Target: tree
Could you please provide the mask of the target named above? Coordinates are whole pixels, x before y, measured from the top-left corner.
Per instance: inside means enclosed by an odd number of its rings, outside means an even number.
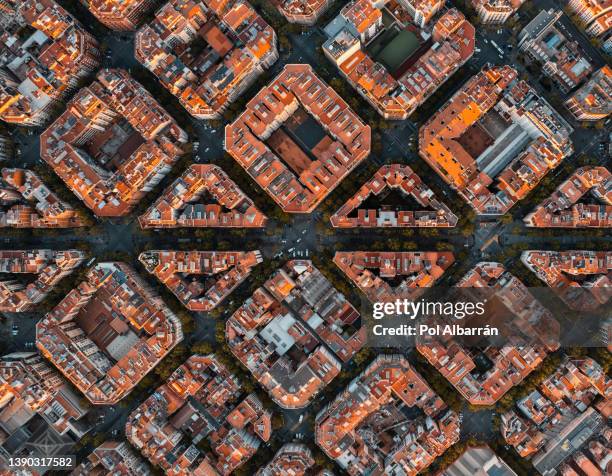
[[[174,371],[187,360],[189,353],[187,347],[184,345],[179,344],[155,367],[154,371],[163,381],[167,380]]]
[[[208,342],[200,342],[191,346],[191,351],[193,354],[197,354],[206,355],[213,353],[213,349],[212,345]]]
[[[274,413],[271,418],[272,428],[274,430],[279,430],[283,427],[284,423],[284,419],[281,413]]]

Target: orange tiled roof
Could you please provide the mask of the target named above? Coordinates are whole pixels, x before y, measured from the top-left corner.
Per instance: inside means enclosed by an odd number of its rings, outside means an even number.
[[[372,302],[390,302],[399,299],[414,299],[422,293],[422,288],[427,288],[432,286],[454,262],[454,255],[450,252],[376,252],[354,251],[352,252],[336,252],[333,261],[346,275],[368,298]],[[389,279],[393,280],[402,279],[400,283],[394,286],[388,283]]]
[[[98,20],[109,28],[116,30],[122,30],[127,31],[134,30],[143,20],[148,11],[155,6],[155,0],[87,0],[87,7],[90,11]]]
[[[4,53],[0,61],[0,66],[8,69],[11,74],[3,74],[0,80],[0,119],[10,123],[25,125],[42,125],[47,121],[53,108],[57,106],[65,97],[77,87],[80,81],[99,65],[99,57],[98,42],[65,10],[53,0],[25,0],[17,2],[16,13],[12,22],[0,35],[0,44]],[[27,39],[21,40],[18,33],[26,25],[38,31]]]
[[[577,120],[588,120],[586,121],[606,119],[612,112],[612,68],[607,65],[606,65],[593,74],[591,78],[565,102],[566,106]]]
[[[409,166],[399,164],[383,165],[371,179],[367,182],[331,216],[330,221],[334,227],[342,228],[365,227],[454,227],[458,219],[444,203],[438,201],[433,192]],[[369,209],[359,208],[369,197],[383,195],[388,189],[397,190],[404,196],[413,198],[425,210],[394,210],[384,207],[377,209]]]
[[[216,118],[251,84],[254,79],[278,59],[276,33],[248,3],[234,0],[229,1],[207,0],[170,0],[158,10],[152,23],[141,28],[136,35],[135,54],[137,59],[156,76],[163,86],[176,96],[189,113],[200,119]],[[215,39],[194,57],[189,47],[199,37]],[[210,35],[211,30],[217,30]]]
[[[181,323],[168,307],[156,296],[133,270],[123,263],[98,263],[89,271],[85,281],[72,291],[49,313],[36,326],[37,335],[36,344],[41,353],[94,404],[114,404],[127,395],[183,338]]]
[[[57,251],[47,250],[6,250],[0,252],[0,273],[36,275],[36,279],[28,284],[24,285],[12,280],[0,281],[0,312],[24,312],[30,310],[45,298],[65,276],[69,275],[81,264],[85,257],[83,252],[76,250]]]
[[[309,213],[363,160],[369,155],[371,143],[371,131],[338,95],[338,94],[317,76],[309,65],[286,65],[281,73],[249,102],[245,111],[225,130],[225,148],[233,157],[285,212],[296,213]],[[324,130],[325,136],[307,155],[293,139],[283,132],[278,132],[281,124],[294,119],[301,109],[307,116],[315,119]],[[308,120],[301,116],[298,120]]]
[[[183,151],[183,146],[187,141],[187,135],[151,95],[124,70],[103,70],[97,76],[97,81],[80,91],[69,103],[66,110],[40,137],[41,158],[47,162],[67,185],[96,215],[116,217],[128,214],[132,208],[171,168]],[[115,173],[105,168],[105,164],[113,164],[116,168]]]
[[[580,310],[590,310],[606,305],[612,296],[612,252],[598,251],[573,250],[560,252],[535,250],[523,252],[521,261],[564,300],[569,307]]]
[[[31,228],[59,228],[80,227],[85,225],[82,215],[65,202],[59,199],[40,179],[35,173],[25,169],[2,168],[2,178],[0,185],[0,196],[4,205],[0,213],[0,227]]]
[[[445,404],[420,375],[413,369],[403,355],[380,355],[341,393],[317,415],[315,427],[315,440],[324,452],[352,476],[358,476],[369,471],[375,474],[404,474],[413,476],[426,468],[440,455],[459,440],[459,416],[448,409]],[[378,440],[375,435],[382,433],[387,417],[391,425],[395,425],[405,417],[401,409],[413,407],[423,413],[414,420],[427,419],[427,425],[418,425],[419,430],[404,427],[403,434],[406,438],[382,439]],[[369,433],[373,435],[373,439],[368,438]]]
[[[298,443],[286,443],[278,450],[271,461],[264,467],[258,470],[255,476],[278,476],[282,475],[301,476],[305,476],[310,468],[315,465],[312,452],[306,445]]]
[[[250,275],[253,267],[262,262],[262,257],[258,250],[250,252],[234,251],[223,252],[219,251],[179,251],[159,250],[140,253],[139,260],[151,274],[155,275],[160,281],[168,287],[187,309],[197,312],[207,312],[213,309],[230,294],[241,283]],[[195,276],[209,276],[206,280],[196,280]],[[212,284],[208,283],[212,279]]]
[[[271,435],[271,415],[253,393],[240,402],[237,397],[242,393],[239,381],[212,354],[207,356],[197,355],[192,356],[174,372],[164,384],[129,416],[126,425],[126,437],[150,462],[170,475],[228,475],[243,464],[255,454],[262,440],[266,443]],[[195,435],[207,438],[212,451],[204,452],[192,442],[188,445],[180,445],[184,441],[190,441]]]
[[[600,227],[607,228],[612,227],[612,176],[607,168],[603,167],[588,166],[577,169],[572,176],[560,185],[551,196],[538,205],[535,210],[523,219],[528,226],[539,227],[567,227],[571,228],[588,227]],[[594,204],[580,203],[581,199],[590,192],[602,204]]]
[[[277,7],[281,13],[289,22],[307,25],[313,25],[327,9],[333,1],[331,0],[275,0]]]
[[[445,12],[436,22],[431,31],[433,46],[424,52],[416,61],[406,61],[393,75],[380,63],[375,61],[368,55],[362,42],[368,40],[385,27],[381,18],[385,2],[378,2],[375,7],[371,0],[355,0],[343,8],[341,16],[348,25],[323,45],[324,52],[359,93],[363,95],[382,116],[388,119],[405,119],[421,105],[473,55],[475,42],[475,29],[458,10],[452,9]],[[419,17],[418,24],[423,24],[433,16],[444,2],[413,2],[413,14]],[[409,25],[398,19],[398,28],[410,31]]]
[[[254,377],[268,392],[273,400],[283,408],[302,408],[310,404],[314,397],[339,374],[342,361],[347,362],[365,343],[365,328],[361,327],[359,313],[327,280],[309,261],[296,260],[289,262],[270,277],[226,322],[226,337],[233,354],[247,367]],[[294,309],[293,304],[300,302],[300,306]]]
[[[142,228],[203,227],[234,227],[245,228],[266,226],[267,218],[255,205],[252,201],[220,167],[210,164],[193,164],[173,184],[169,186],[159,198],[139,219]],[[200,197],[207,194],[213,197],[211,202],[201,203]]]
[[[555,110],[523,81],[517,81],[517,72],[508,66],[488,66],[466,83],[419,131],[419,154],[442,178],[460,193],[479,214],[503,214],[533,189],[545,175],[573,151],[569,135],[573,130]],[[497,179],[497,193],[492,190],[493,180]],[[515,144],[521,140],[524,146],[519,148]],[[529,135],[525,129],[532,131]]]
[[[559,324],[547,310],[534,298],[521,281],[505,270],[502,264],[483,261],[467,273],[456,286],[464,288],[476,288],[489,287],[496,290],[496,296],[512,313],[516,317],[511,324],[526,336],[538,339],[536,343],[525,341],[523,345],[514,347],[507,345],[499,349],[490,347],[485,350],[486,357],[493,363],[493,368],[476,376],[472,371],[476,368],[475,355],[452,339],[430,339],[417,345],[418,350],[472,405],[493,405],[512,388],[517,385],[542,363],[548,352],[555,351],[558,347],[557,341],[553,339],[559,329]]]

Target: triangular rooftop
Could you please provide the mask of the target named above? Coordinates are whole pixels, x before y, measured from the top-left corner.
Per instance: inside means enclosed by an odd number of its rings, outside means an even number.
[[[209,312],[228,296],[242,282],[250,275],[253,267],[262,262],[260,251],[188,251],[156,250],[141,253],[139,259],[146,269],[170,289],[170,290],[187,309],[198,312]],[[199,275],[204,279],[196,279]]]
[[[454,261],[453,253],[449,252],[425,251],[403,252],[352,251],[348,252],[336,252],[333,261],[346,275],[368,298],[372,302],[386,302],[401,299],[413,298],[422,292],[417,289],[431,287],[441,277]]]
[[[558,187],[553,194],[536,207],[534,211],[527,215],[524,220],[528,227],[550,227],[585,228],[598,227],[612,227],[612,175],[607,168],[600,166],[586,166],[576,170],[572,176]],[[581,199],[590,192],[599,203],[582,203]]]
[[[27,169],[9,168],[3,168],[0,184],[0,197],[4,205],[0,208],[0,227],[31,228],[61,228],[80,227],[85,225],[82,215],[54,194],[35,173]]]
[[[526,267],[536,274],[538,278],[546,283],[571,309],[587,311],[595,309],[607,303],[612,297],[612,252],[608,251],[575,250],[561,251],[529,250],[522,253],[521,260]]]
[[[83,252],[77,250],[55,251],[44,249],[38,250],[8,250],[0,251],[0,272],[10,274],[36,275],[36,279],[28,284],[21,284],[17,281],[10,278],[4,280],[4,274],[0,278],[0,312],[24,312],[32,309],[34,305],[43,301],[46,297],[64,277],[72,273],[82,262],[85,256]]]
[[[206,227],[264,227],[268,218],[255,206],[253,202],[220,167],[210,164],[193,164],[165,190],[163,194],[139,219],[142,228]],[[198,200],[206,193],[211,196],[211,200],[203,203]]]
[[[383,165],[371,179],[362,186],[355,195],[348,200],[331,218],[332,226],[340,228],[369,227],[454,227],[458,220],[448,207],[437,199],[434,193],[409,166],[400,164]],[[398,190],[401,194],[413,199],[425,209],[421,210],[385,210],[384,208],[374,209],[358,208],[372,195],[378,196],[388,189]]]

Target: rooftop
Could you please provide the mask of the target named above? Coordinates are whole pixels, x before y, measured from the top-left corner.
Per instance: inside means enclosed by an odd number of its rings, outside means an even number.
[[[599,120],[608,117],[612,112],[612,67],[605,65],[592,75],[592,77],[569,98],[565,103],[566,106],[577,120]]]
[[[583,228],[599,227],[606,228],[612,227],[612,176],[609,170],[604,167],[587,166],[576,169],[572,176],[560,185],[551,196],[546,199],[523,219],[528,226],[545,228],[550,227]],[[593,198],[601,203],[582,203],[581,199],[587,198],[587,194],[591,194]]]
[[[612,383],[598,363],[591,359],[572,360],[565,358],[560,367],[530,394],[518,402],[516,409],[502,415],[501,433],[504,438],[522,457],[530,459],[540,474],[553,476],[561,469],[561,474],[572,474],[564,472],[575,462],[578,468],[584,468],[581,458],[588,459],[591,465],[598,464],[603,471],[586,472],[586,474],[604,474],[608,463],[598,447],[603,448],[609,438],[605,420],[610,416]]]
[[[183,338],[180,321],[161,300],[128,265],[118,262],[108,262],[95,265],[88,273],[85,281],[72,291],[49,313],[36,325],[36,345],[43,355],[94,404],[114,404],[130,393],[140,380],[156,366]]]
[[[434,193],[409,166],[398,164],[383,165],[370,180],[366,183],[332,215],[331,220],[332,226],[339,228],[368,227],[454,227],[459,220],[446,205],[438,200]],[[391,191],[398,191],[402,198],[415,200],[422,209],[418,210],[413,210],[402,205],[388,206],[383,203],[377,209],[371,208],[361,208],[362,204],[376,197],[383,201],[385,196]]]
[[[414,22],[422,28],[441,7],[443,2],[412,1],[407,9],[396,2],[383,1],[374,3],[369,0],[354,0],[345,6],[338,17],[326,29],[329,39],[323,46],[324,53],[338,68],[341,73],[356,90],[386,119],[405,119],[421,105],[473,55],[475,46],[475,29],[457,9],[448,10],[428,28],[419,31]],[[375,46],[381,39],[387,39],[379,46]],[[383,17],[391,19],[384,22]]]
[[[82,251],[77,250],[55,251],[42,249],[40,250],[8,250],[0,251],[0,273],[6,273],[11,275],[8,280],[0,280],[0,312],[23,312],[31,310],[47,296],[64,277],[70,274],[83,262],[85,255]],[[35,274],[35,279],[29,282],[21,282],[15,279],[15,275],[30,276]]]
[[[432,338],[420,342],[417,349],[462,395],[471,405],[493,405],[512,388],[518,385],[534,370],[540,365],[548,353],[557,350],[558,344],[554,338],[560,327],[554,316],[534,298],[523,283],[506,270],[502,264],[490,262],[481,262],[466,274],[456,286],[463,288],[479,288],[488,287],[496,290],[495,298],[510,310],[515,317],[511,323],[503,323],[516,329],[512,334],[517,345],[513,346],[507,345],[500,348],[496,346],[486,347],[482,352],[466,348],[454,340]],[[488,370],[479,369],[477,363],[478,359],[484,359],[490,364]]]
[[[225,131],[225,148],[230,154],[286,213],[309,213],[361,162],[370,154],[371,131],[340,97],[337,93],[317,76],[310,65],[291,64],[284,67],[283,71],[248,103],[245,111]],[[303,132],[303,127],[322,127],[319,141],[311,147],[304,141],[311,135]]]
[[[71,476],[102,476],[106,475],[121,476],[153,476],[145,462],[135,453],[127,443],[116,441],[106,441],[96,448],[93,451],[81,464],[74,469]]]
[[[226,322],[226,337],[233,354],[247,367],[254,377],[268,392],[273,400],[283,408],[305,408],[319,392],[340,373],[342,362],[348,362],[364,345],[366,337],[365,328],[361,327],[360,315],[341,293],[337,291],[310,261],[294,260],[286,263],[284,267],[276,271]]]
[[[429,466],[434,460],[459,440],[459,416],[447,408],[445,404],[420,375],[411,367],[406,358],[400,355],[380,355],[330,403],[318,413],[316,420],[315,433],[316,442],[326,454],[352,476],[362,475],[370,471],[374,474],[396,474],[415,475]]]
[[[192,164],[184,173],[169,186],[157,200],[139,219],[142,228],[206,227],[237,227],[241,228],[264,227],[268,219],[255,205],[252,201],[220,167],[210,164]]]
[[[289,22],[312,26],[320,17],[327,9],[334,0],[274,0],[280,12]]]
[[[467,201],[478,214],[499,215],[506,213],[515,203],[525,197],[547,173],[573,152],[570,134],[573,130],[559,114],[524,81],[518,80],[516,71],[508,66],[487,66],[464,85],[419,131],[419,154],[429,165]]]
[[[315,462],[312,455],[312,451],[305,445],[300,443],[286,443],[277,451],[274,457],[266,466],[259,469],[255,476],[279,476],[283,475],[292,476],[305,476],[310,468],[314,466]]]
[[[181,303],[188,309],[195,312],[207,312],[212,310],[231,294],[233,290],[249,276],[253,267],[262,262],[262,257],[258,250],[249,252],[237,251],[182,251],[156,250],[140,253],[139,260],[146,269],[168,287]]]
[[[17,455],[19,445],[12,445],[11,439],[20,440],[19,433],[31,431],[27,424],[34,422],[35,414],[42,418],[47,426],[51,427],[57,435],[71,434],[79,438],[88,432],[80,420],[86,415],[87,411],[78,401],[78,397],[65,384],[58,373],[51,367],[36,352],[16,352],[3,356],[0,360],[0,427],[3,437],[2,459],[8,455]]]
[[[610,6],[609,0],[570,0],[567,6],[573,13],[577,14],[582,22],[584,22],[584,26],[587,33],[593,36],[605,35],[612,27],[612,10]]]
[[[519,48],[541,64],[543,73],[552,78],[564,93],[568,92],[583,82],[589,75],[593,69],[578,41],[573,40],[566,28],[556,28],[557,22],[562,15],[562,11],[552,9],[548,11],[542,10],[519,34]]]
[[[109,28],[115,30],[128,31],[136,29],[143,20],[148,11],[157,3],[153,0],[88,0],[86,4],[88,9],[98,20]]]
[[[471,4],[476,10],[482,22],[485,23],[502,24],[513,14],[519,9],[526,0],[471,0]]]
[[[449,466],[439,476],[517,476],[507,463],[498,456],[487,446],[481,446],[477,447],[470,447],[464,452]]]
[[[243,464],[255,454],[262,441],[267,442],[271,435],[271,415],[253,393],[239,400],[242,390],[239,381],[212,354],[207,356],[193,355],[172,374],[169,379],[135,410],[131,413],[126,424],[126,435],[130,443],[136,448],[153,464],[168,474],[218,474],[226,476]]]
[[[199,119],[215,119],[266,69],[278,59],[276,33],[246,1],[188,0],[170,0],[157,10],[154,21],[138,30],[135,41],[135,58],[154,74],[164,87],[174,94],[189,113]]]
[[[84,217],[67,203],[63,201],[50,190],[35,173],[27,169],[3,168],[1,172],[2,176],[0,183],[0,195],[3,207],[0,211],[0,227],[29,228],[65,228],[85,226]]]
[[[576,250],[558,252],[554,251],[530,250],[524,252],[521,256],[521,261],[544,282],[557,293],[562,300],[572,309],[583,310],[592,310],[606,304],[612,296],[612,252]]]
[[[124,70],[106,70],[98,73],[97,80],[88,87],[82,89],[69,103],[66,110],[41,136],[40,145],[42,158],[86,206],[98,216],[107,217],[123,216],[129,213],[135,204],[167,174],[183,151],[183,147],[187,140],[187,135],[153,97]]]
[[[49,119],[52,108],[57,105],[78,86],[79,82],[97,67],[99,63],[98,42],[65,10],[53,0],[23,0],[16,3],[15,14],[0,30],[0,67],[3,71],[0,80],[0,119],[10,123],[24,125],[42,125]],[[19,32],[27,25],[32,33],[24,38],[20,38]]]
[[[336,252],[334,256],[334,262],[346,275],[367,297],[372,302],[391,302],[397,299],[414,299],[422,293],[422,288],[427,288],[432,286],[454,262],[453,252],[381,252],[355,251],[353,252]]]

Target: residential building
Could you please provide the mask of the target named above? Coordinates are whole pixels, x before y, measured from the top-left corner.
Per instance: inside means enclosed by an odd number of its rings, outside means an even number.
[[[73,476],[153,476],[147,465],[131,448],[127,443],[116,441],[105,441],[92,452],[70,475]]]
[[[371,179],[367,182],[331,216],[330,220],[333,227],[341,228],[368,227],[454,227],[457,223],[458,219],[446,205],[438,200],[434,193],[409,166],[400,164],[383,165]],[[385,205],[385,198],[394,192],[399,193],[402,199],[409,201],[413,199],[423,209],[417,210],[407,209],[401,205]],[[378,199],[379,203],[377,208],[372,207],[371,199]],[[361,207],[365,202],[367,207]]]
[[[219,166],[211,164],[191,164],[184,173],[169,186],[159,198],[139,219],[142,228],[206,227],[230,227],[241,228],[264,227],[268,218],[256,207],[254,203]]]
[[[285,443],[276,453],[273,459],[264,467],[258,470],[255,476],[306,476],[309,470],[315,463],[312,455],[312,451],[305,445],[300,443]]]
[[[275,0],[278,9],[283,16],[291,23],[295,23],[310,26],[314,25],[321,16],[333,2],[333,0]]]
[[[612,113],[612,69],[607,64],[592,75],[593,76],[567,100],[565,101],[565,105],[578,121],[595,121],[604,119]]]
[[[486,66],[472,78],[422,126],[419,132],[419,154],[437,173],[463,197],[478,214],[489,215],[502,215],[535,188],[542,178],[565,158],[573,153],[570,135],[573,130],[557,111],[525,82],[518,79],[517,71],[508,66]]]
[[[522,253],[521,260],[539,279],[543,281],[571,308],[584,311],[594,310],[601,306],[606,305],[612,296],[612,252],[575,250],[558,252],[554,251],[530,250]]]
[[[493,295],[487,294],[485,299],[500,301],[511,312],[512,320],[501,324],[513,330],[505,333],[507,337],[502,345],[490,345],[483,348],[468,346],[462,341],[444,336],[418,340],[417,349],[457,390],[471,405],[493,405],[512,388],[518,385],[534,370],[540,365],[548,353],[556,351],[559,346],[560,326],[551,313],[535,299],[524,284],[505,269],[502,264],[490,262],[480,262],[457,283],[458,288],[490,288],[495,291]]]
[[[422,28],[444,7],[445,1],[443,0],[398,0],[399,5],[406,10],[411,17],[413,22],[421,28]]]
[[[567,93],[577,87],[589,76],[593,69],[578,41],[572,39],[567,29],[563,28],[557,28],[557,23],[563,14],[561,10],[550,9],[541,11],[519,34],[518,46],[521,51],[540,64],[544,74],[550,77],[560,88],[562,92]]]
[[[280,74],[248,103],[246,109],[225,131],[225,149],[286,213],[309,213],[360,163],[369,155],[371,144],[371,131],[340,97],[336,92],[317,76],[310,65],[291,64],[285,66]]]
[[[379,356],[332,401],[317,414],[315,426],[315,440],[322,450],[351,476],[367,474],[400,474],[412,476],[424,470],[439,456],[459,440],[460,429],[459,416],[448,408],[439,396],[432,390],[424,379],[413,369],[404,356],[387,354]]]
[[[366,335],[365,328],[361,326],[360,315],[341,293],[337,291],[313,264],[306,260],[294,260],[286,263],[284,267],[276,271],[226,322],[226,338],[231,351],[253,376],[268,392],[271,398],[280,406],[288,409],[303,408],[309,405],[319,392],[340,373],[342,362],[347,362],[365,345]]]
[[[0,357],[0,470],[4,474],[16,474],[14,465],[10,465],[10,458],[65,456],[76,442],[92,428],[84,421],[87,410],[81,403],[78,396],[68,387],[57,372],[53,369],[36,352],[18,352]],[[49,468],[34,463],[27,469],[32,474],[44,474]]]
[[[94,404],[115,404],[128,394],[183,338],[181,321],[130,267],[121,262],[106,262],[95,265],[88,273],[85,281],[72,291],[36,325],[36,345],[43,355]]]
[[[12,275],[7,279],[0,280],[0,312],[23,312],[31,310],[35,305],[43,301],[46,297],[64,277],[70,274],[81,264],[85,257],[84,253],[78,250],[56,251],[40,249],[38,250],[6,250],[0,251],[0,273],[6,273]],[[18,280],[16,275],[35,275],[36,279],[28,283]]]
[[[267,442],[271,436],[271,413],[263,408],[261,401],[252,393],[240,400],[239,396],[243,393],[238,379],[232,374],[212,354],[207,356],[193,355],[172,374],[166,382],[129,415],[126,425],[126,435],[131,444],[136,448],[153,464],[169,475],[218,475],[227,476],[242,465],[255,454],[262,442]]]
[[[612,2],[609,0],[569,0],[567,6],[571,12],[577,15],[584,24],[586,32],[592,36],[602,36],[612,29]]]
[[[610,463],[609,436],[610,429],[606,422],[610,416],[612,388],[612,380],[608,378],[600,365],[590,358],[575,360],[565,359],[556,372],[541,383],[536,390],[517,402],[516,408],[502,415],[501,433],[508,444],[514,447],[521,457],[529,459],[537,471],[544,476],[554,476],[559,472],[564,475],[579,474],[607,474],[612,467]]]
[[[11,0],[14,15],[3,15],[0,24],[0,118],[6,122],[26,126],[43,126],[66,97],[76,89],[81,81],[99,66],[100,58],[98,41],[90,34],[65,10],[53,0],[29,0],[17,1]]]
[[[170,0],[157,11],[154,20],[140,29],[135,37],[135,55],[137,60],[154,74],[163,86],[173,94],[191,115],[199,119],[209,119],[220,118],[231,102],[238,98],[258,77],[278,59],[276,33],[246,1],[230,0],[226,1],[208,0]]]
[[[352,252],[336,252],[333,261],[345,274],[366,296],[372,302],[394,302],[399,299],[415,299],[423,293],[424,289],[433,286],[454,262],[453,252],[431,252],[427,251],[411,252],[380,252],[354,251]]]
[[[472,6],[476,11],[480,20],[483,24],[493,24],[500,25],[506,22],[522,5],[527,0],[471,0]]]
[[[596,228],[594,227],[608,228],[612,227],[612,175],[606,167],[586,166],[579,168],[546,199],[524,218],[524,222],[531,227]],[[581,199],[587,198],[587,193],[600,203],[582,203]]]
[[[143,21],[148,12],[156,6],[156,0],[82,0],[89,10],[99,21],[112,30],[127,31],[135,30]]]
[[[8,227],[23,228],[64,228],[85,226],[84,218],[80,212],[75,211],[71,205],[63,201],[46,186],[35,173],[26,169],[19,169],[3,168],[1,172],[0,191],[0,197],[2,204],[0,208],[0,228]]]
[[[263,261],[261,254],[258,250],[249,252],[237,251],[181,251],[157,250],[140,253],[139,260],[149,272],[155,276],[165,285],[188,310],[196,312],[209,312],[231,294],[233,290],[247,278],[251,273],[252,268]]]
[[[89,86],[80,90],[69,103],[65,112],[42,134],[40,139],[41,157],[87,207],[100,217],[114,217],[127,215],[140,199],[155,187],[170,170],[182,152],[187,140],[187,135],[153,97],[124,70],[105,69],[99,72],[96,81]]]
[[[340,15],[325,28],[328,39],[323,45],[324,53],[344,77],[370,104],[385,119],[404,120],[422,104],[464,64],[472,57],[475,46],[475,29],[457,9],[449,9],[429,25],[425,25],[445,2],[441,1],[409,0],[390,1],[353,0],[342,9]]]

